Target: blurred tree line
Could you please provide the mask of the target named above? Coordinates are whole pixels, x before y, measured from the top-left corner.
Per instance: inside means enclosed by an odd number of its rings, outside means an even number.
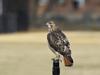
[[[64,26],[69,26],[64,28],[70,28],[68,29],[75,27],[79,26],[77,27],[82,29],[82,28],[86,27],[87,29],[92,26],[93,28],[97,27],[98,29],[100,26],[100,0],[0,0],[0,32],[12,32],[21,31],[25,31],[32,28],[37,27],[42,27],[42,26],[46,21],[51,20],[55,20],[55,21],[64,23]],[[92,24],[94,25],[91,25]]]
[[[0,17],[0,32],[14,32],[23,30],[27,30],[29,22],[28,21],[28,0],[0,0],[0,5],[3,7],[0,8],[1,12]]]

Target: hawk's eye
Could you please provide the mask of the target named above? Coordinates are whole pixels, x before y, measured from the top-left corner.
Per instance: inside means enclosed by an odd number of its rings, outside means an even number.
[[[48,24],[53,24],[51,22]]]

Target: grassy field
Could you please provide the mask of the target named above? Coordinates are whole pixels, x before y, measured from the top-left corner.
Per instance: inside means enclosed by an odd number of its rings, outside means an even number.
[[[54,56],[54,55],[49,49],[47,43],[46,37],[47,33],[45,32],[30,32],[28,33],[24,33],[6,34],[1,34],[0,37],[0,75],[52,75],[52,63],[51,58],[55,57]],[[64,67],[64,64],[62,63],[60,63],[61,71],[61,75],[100,75],[100,32],[80,32],[76,31],[74,32],[67,31],[69,32],[65,32],[69,39],[71,43],[72,55],[74,59],[74,66],[70,68]]]

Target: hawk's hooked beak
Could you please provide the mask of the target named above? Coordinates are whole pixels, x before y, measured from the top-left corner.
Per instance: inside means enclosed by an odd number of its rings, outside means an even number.
[[[46,27],[47,25],[49,29],[51,26],[49,25],[51,24],[47,22],[46,25]]]
[[[47,26],[50,24],[47,22],[46,25]]]

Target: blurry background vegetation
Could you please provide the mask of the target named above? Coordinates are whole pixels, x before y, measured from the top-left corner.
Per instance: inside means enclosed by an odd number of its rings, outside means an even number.
[[[34,30],[34,28],[44,28],[44,25],[47,21],[52,20],[53,20],[59,25],[63,28],[69,30],[99,30],[100,28],[100,0],[0,0],[0,31],[1,33],[4,32],[6,33],[11,32],[21,31]]]

